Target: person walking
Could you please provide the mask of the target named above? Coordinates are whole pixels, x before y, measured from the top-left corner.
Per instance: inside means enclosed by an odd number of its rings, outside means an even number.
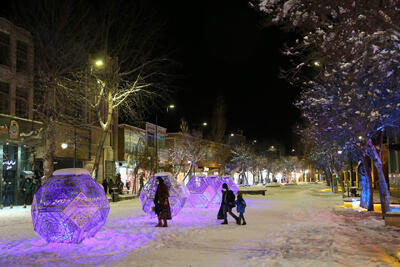
[[[24,181],[22,187],[23,192],[24,196],[24,208],[26,208],[26,205],[30,205],[32,201],[32,196],[33,182],[32,177],[28,176],[27,176]]]
[[[112,195],[112,192],[115,185],[113,179],[110,178],[108,183],[109,189],[109,194]]]
[[[167,220],[172,220],[170,206],[168,198],[169,198],[169,193],[168,188],[164,181],[161,177],[157,177],[157,182],[158,184],[154,200],[155,207],[155,211],[158,217],[158,223],[155,227],[168,227]],[[162,223],[163,220],[163,225]]]
[[[225,182],[222,186],[222,194],[221,205],[218,214],[217,218],[219,219],[223,219],[224,221],[220,224],[228,224],[227,216],[227,212],[228,213],[235,219],[237,224],[240,224],[240,219],[232,212],[232,208],[235,207],[235,196],[232,190],[229,190],[228,186]]]
[[[106,177],[104,180],[103,178],[102,186],[103,184],[103,188],[105,192],[106,195],[107,193],[108,183]]]
[[[238,214],[239,212],[239,224],[244,225],[246,225],[246,220],[245,222],[244,214],[246,206],[246,203],[244,199],[243,198],[242,193],[238,193],[237,198],[235,202],[237,209]]]
[[[3,186],[5,187],[5,192],[3,196],[2,202],[2,206],[6,206],[6,203],[7,201],[10,206],[10,208],[13,208],[13,193],[14,195],[13,185],[11,181],[4,180]]]

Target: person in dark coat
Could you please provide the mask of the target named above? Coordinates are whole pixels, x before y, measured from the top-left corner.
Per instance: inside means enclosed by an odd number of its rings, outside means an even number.
[[[232,208],[235,207],[235,196],[232,190],[229,190],[228,186],[225,182],[222,186],[222,194],[221,205],[218,214],[218,219],[223,219],[224,221],[220,224],[228,224],[227,217],[227,213],[228,213],[235,219],[237,224],[240,224],[240,219],[232,212]]]
[[[13,197],[14,193],[12,181],[8,180],[9,181],[5,180],[3,181],[4,191],[2,202],[2,206],[6,206],[6,203],[7,201],[10,206],[10,208],[13,208]]]
[[[164,182],[164,181],[161,177],[157,177],[157,182],[158,184],[154,200],[155,207],[155,211],[158,217],[158,223],[155,227],[168,227],[167,220],[172,220],[170,206],[168,198],[169,198],[169,191],[167,186]],[[162,223],[163,220],[163,225]]]
[[[141,174],[139,180],[139,190],[138,194],[140,194],[142,189],[144,185],[145,175],[143,174]]]
[[[114,189],[115,184],[113,180],[111,179],[110,178],[108,183],[109,189],[109,193],[111,196],[112,192],[113,187]]]
[[[237,198],[237,200],[235,202],[237,210],[237,211],[239,214],[239,222],[244,221],[240,224],[245,225],[246,225],[246,220],[245,222],[244,214],[246,206],[246,203],[242,196],[242,193],[238,193]]]
[[[24,208],[26,208],[26,205],[30,205],[32,201],[33,185],[33,181],[32,177],[28,176],[27,176],[23,182],[22,187],[23,192],[24,196]]]
[[[107,179],[103,179],[102,186],[103,184],[103,188],[105,192],[106,195],[107,193],[108,184]]]

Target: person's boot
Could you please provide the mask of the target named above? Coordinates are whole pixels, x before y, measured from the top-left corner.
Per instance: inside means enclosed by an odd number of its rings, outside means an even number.
[[[162,225],[161,220],[158,220],[158,224],[154,227],[162,227]]]
[[[243,221],[242,225],[246,225],[246,221]]]
[[[241,219],[240,218],[236,218],[236,222],[239,226],[241,223]]]
[[[227,220],[225,220],[220,224],[228,224]]]
[[[13,207],[12,203],[10,206],[11,210]]]
[[[26,208],[26,204],[24,204],[24,208]]]
[[[162,227],[168,227],[167,220],[164,220],[164,223]]]

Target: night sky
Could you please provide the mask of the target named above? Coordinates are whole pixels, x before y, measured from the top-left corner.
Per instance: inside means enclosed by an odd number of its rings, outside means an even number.
[[[146,9],[152,16],[156,14],[165,25],[162,40],[167,48],[171,48],[171,58],[178,63],[178,68],[173,72],[176,77],[170,86],[174,91],[165,105],[175,104],[176,110],[167,114],[158,110],[158,124],[167,127],[169,131],[178,131],[180,119],[184,117],[192,128],[201,128],[201,123],[205,121],[210,125],[212,114],[218,93],[223,95],[227,106],[227,134],[241,130],[249,140],[257,139],[259,142],[276,140],[284,142],[289,150],[293,145],[292,127],[300,121],[300,115],[293,105],[298,89],[292,87],[284,80],[279,78],[279,70],[287,64],[287,59],[280,54],[285,41],[293,36],[276,27],[264,27],[257,13],[249,7],[246,1],[234,0],[193,1],[175,0],[156,0],[146,1],[136,0],[146,5]],[[146,121],[155,122],[155,115],[150,113]],[[2,13],[6,16],[7,12],[4,8]],[[210,127],[204,129],[205,135]],[[102,2],[95,2],[100,7]]]
[[[220,0],[216,1],[201,1],[197,7],[194,2],[189,5],[187,1],[170,0],[155,2],[162,6],[161,10],[167,21],[168,42],[178,50],[174,55],[175,59],[182,64],[181,69],[184,76],[178,83],[178,90],[172,97],[177,108],[174,114],[167,114],[177,121],[181,117],[185,117],[193,127],[198,127],[204,121],[210,122],[217,94],[223,94],[227,105],[227,133],[241,129],[247,138],[268,141],[272,139],[279,140],[285,143],[289,149],[292,142],[292,126],[299,121],[299,114],[292,104],[298,92],[285,81],[279,78],[279,69],[284,66],[286,60],[280,53],[286,38],[291,37],[278,28],[262,27],[261,22],[256,13],[248,7],[245,1]],[[172,125],[170,118],[165,122],[170,129],[175,128],[177,124]]]

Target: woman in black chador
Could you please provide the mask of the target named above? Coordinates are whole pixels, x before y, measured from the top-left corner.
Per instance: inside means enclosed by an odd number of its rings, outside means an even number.
[[[232,212],[232,208],[235,207],[235,196],[232,190],[229,190],[228,186],[225,182],[222,186],[222,194],[221,205],[218,214],[218,219],[222,219],[225,220],[221,223],[224,224],[228,224],[227,217],[227,213],[228,213],[235,219],[237,224],[240,224],[240,220],[238,216],[237,216]]]
[[[158,217],[158,223],[155,227],[168,227],[167,220],[172,220],[170,206],[168,198],[169,197],[169,193],[168,188],[164,181],[161,177],[156,177],[158,185],[154,200],[155,207],[155,211]],[[163,225],[162,223],[163,220]]]

